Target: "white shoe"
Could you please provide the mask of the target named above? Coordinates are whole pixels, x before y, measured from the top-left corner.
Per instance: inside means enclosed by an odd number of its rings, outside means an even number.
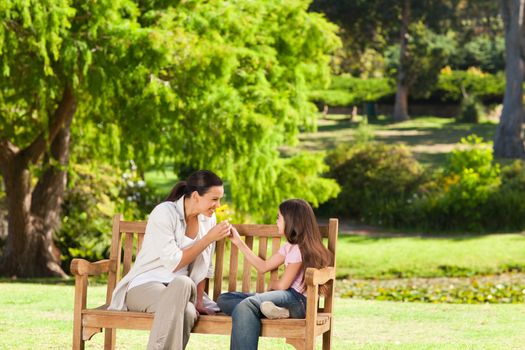
[[[276,306],[273,302],[269,301],[266,301],[261,303],[260,309],[263,314],[269,319],[280,319],[289,318],[289,310],[285,308]]]

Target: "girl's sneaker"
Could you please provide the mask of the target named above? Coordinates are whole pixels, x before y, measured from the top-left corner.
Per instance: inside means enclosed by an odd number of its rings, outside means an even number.
[[[276,306],[273,302],[269,301],[266,301],[261,303],[260,309],[263,314],[269,319],[280,319],[289,318],[289,310],[285,308]]]

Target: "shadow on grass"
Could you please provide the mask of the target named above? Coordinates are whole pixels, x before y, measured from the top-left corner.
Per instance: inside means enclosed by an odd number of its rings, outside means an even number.
[[[0,283],[27,283],[32,284],[55,285],[75,285],[75,280],[74,276],[70,276],[66,279],[56,277],[36,278],[18,278],[0,277]],[[107,285],[107,277],[103,276],[101,277],[89,277],[88,280],[90,285]]]

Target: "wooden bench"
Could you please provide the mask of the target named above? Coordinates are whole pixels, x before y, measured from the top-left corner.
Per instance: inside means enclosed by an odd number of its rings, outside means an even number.
[[[135,222],[123,221],[121,214],[113,217],[112,241],[109,259],[91,263],[82,259],[74,259],[71,264],[71,271],[75,278],[75,289],[73,350],[84,349],[84,342],[91,339],[93,335],[105,329],[104,350],[115,349],[117,328],[126,329],[151,330],[153,313],[107,310],[114,289],[120,278],[130,270],[135,254],[140,250],[147,222]],[[327,226],[320,226],[320,230],[327,243],[327,247],[334,255],[332,266],[320,270],[311,268],[307,269],[305,276],[305,282],[307,286],[307,307],[305,319],[284,319],[276,320],[262,319],[261,337],[285,337],[286,341],[297,349],[315,349],[316,336],[323,335],[323,350],[330,349],[333,324],[333,316],[332,312],[334,296],[335,272],[335,256],[338,227],[338,219],[330,219]],[[255,278],[255,290],[252,289],[252,273],[254,269],[241,254],[242,268],[238,265],[239,255],[238,248],[229,241],[221,240],[216,244],[215,275],[209,286],[213,291],[212,297],[215,301],[223,290],[224,267],[229,266],[227,291],[236,291],[239,283],[243,292],[264,292],[269,277],[258,273]],[[282,243],[282,236],[278,234],[276,225],[260,225],[236,224],[235,226],[250,248],[256,249],[260,258],[266,258],[270,241],[272,254],[277,252]],[[231,335],[231,322],[230,316],[219,315],[201,315],[193,328],[192,333]],[[106,304],[93,309],[86,308],[88,276],[97,276],[108,272]],[[318,286],[326,283],[329,287],[326,295],[318,296]],[[278,278],[278,270],[270,271],[270,279]],[[242,279],[238,283],[237,277],[242,270]],[[231,250],[225,249],[225,245],[231,245]]]

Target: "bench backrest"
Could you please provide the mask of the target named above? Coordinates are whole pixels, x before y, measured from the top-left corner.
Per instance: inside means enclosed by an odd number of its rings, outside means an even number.
[[[216,300],[222,291],[223,277],[228,276],[228,291],[257,292],[265,292],[268,278],[277,279],[278,270],[271,271],[269,277],[257,272],[255,277],[255,290],[252,275],[256,271],[245,258],[239,255],[238,248],[228,240],[223,239],[216,243],[215,271],[213,282],[213,299]],[[113,291],[120,278],[130,270],[136,255],[140,250],[143,240],[147,221],[122,221],[122,214],[114,215],[110,258],[110,262],[106,302],[110,303]],[[235,224],[236,228],[241,236],[244,236],[246,244],[257,254],[264,259],[276,253],[284,240],[283,235],[278,234],[277,225]],[[330,219],[328,225],[320,225],[319,228],[322,235],[326,240],[327,247],[333,254],[333,260],[331,266],[335,266],[335,257],[338,228],[338,219]],[[271,255],[267,252],[271,245]],[[238,290],[238,280],[241,284]],[[241,259],[242,266],[238,263]],[[331,304],[332,295],[329,299]],[[231,248],[226,249],[227,245]],[[327,307],[331,310],[331,306]]]

